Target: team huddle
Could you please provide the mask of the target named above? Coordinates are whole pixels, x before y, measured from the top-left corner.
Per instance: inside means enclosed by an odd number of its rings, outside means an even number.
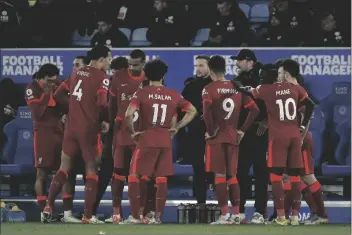
[[[40,68],[33,82],[27,86],[26,99],[34,121],[34,136],[35,164],[37,171],[36,189],[38,202],[42,208],[41,221],[48,224],[51,220],[54,202],[60,191],[64,202],[64,218],[65,222],[93,224],[102,223],[95,215],[94,208],[97,198],[98,178],[97,174],[102,150],[100,135],[113,128],[114,135],[112,147],[114,164],[111,185],[113,214],[106,222],[121,224],[160,224],[168,193],[167,177],[174,174],[172,154],[172,139],[180,129],[188,125],[196,115],[202,115],[207,129],[205,136],[206,142],[205,171],[214,173],[215,181],[215,192],[222,215],[212,224],[240,224],[240,190],[237,178],[237,171],[239,144],[247,129],[255,122],[259,112],[256,100],[261,99],[266,105],[269,136],[267,163],[270,173],[276,218],[272,222],[281,225],[299,225],[298,217],[301,201],[301,182],[305,183],[315,206],[310,208],[316,217],[313,223],[323,223],[327,222],[320,184],[314,177],[314,171],[312,149],[312,138],[308,130],[314,106],[313,102],[295,78],[299,72],[299,66],[294,60],[286,59],[278,62],[276,68],[268,71],[267,76],[271,76],[273,84],[265,84],[255,88],[243,86],[240,82],[225,80],[226,64],[222,56],[212,56],[208,62],[212,83],[206,86],[202,92],[203,112],[199,114],[192,104],[183,98],[178,92],[163,85],[168,66],[162,61],[158,59],[145,63],[145,53],[140,50],[133,50],[130,55],[128,68],[115,71],[111,80],[105,73],[109,67],[112,59],[111,51],[106,46],[97,46],[88,52],[89,65],[76,69],[62,84],[56,80],[58,73],[56,66],[48,64]],[[84,215],[81,221],[72,216],[72,204],[74,193],[74,183],[71,176],[77,158],[84,158],[86,178],[85,182]],[[128,185],[128,194],[132,214],[124,220],[121,205],[124,184],[127,179]],[[57,170],[46,198],[45,180],[52,169]],[[239,116],[242,109],[249,109],[248,114],[244,123],[238,127]],[[182,119],[178,120],[180,110],[185,114]],[[230,211],[228,205],[229,199],[232,206]],[[292,217],[287,217],[292,208]]]

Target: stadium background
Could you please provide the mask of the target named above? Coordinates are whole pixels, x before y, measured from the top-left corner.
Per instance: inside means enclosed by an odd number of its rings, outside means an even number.
[[[298,60],[301,66],[301,71],[310,92],[319,102],[315,110],[313,122],[310,130],[313,134],[315,145],[315,159],[317,174],[322,180],[327,197],[326,207],[332,223],[350,223],[351,219],[350,208],[350,158],[351,88],[351,48],[254,48],[259,61],[265,63],[271,63],[280,58],[287,57]],[[28,183],[29,178],[24,179],[33,169],[32,122],[30,114],[25,107],[19,107],[17,117],[4,128],[9,140],[3,152],[3,159],[9,164],[1,164],[0,172],[3,177],[1,192],[1,197],[6,201],[14,201],[27,213],[27,220],[38,220],[39,214],[33,195],[30,195],[24,185]],[[75,56],[85,54],[86,49],[62,48],[50,48],[46,49],[0,49],[1,78],[10,77],[21,90],[31,81],[31,76],[41,65],[49,62],[57,65],[60,69],[61,80],[65,79],[72,70],[72,61]],[[204,54],[212,55],[219,54],[225,57],[227,61],[227,75],[230,79],[237,73],[234,61],[229,57],[238,53],[239,48],[143,48],[146,52],[148,59],[159,57],[167,62],[170,69],[166,79],[166,85],[182,92],[184,79],[194,74],[194,60],[197,55]],[[175,199],[182,200],[190,200],[191,190],[188,186],[181,186],[177,185],[171,191],[171,195],[166,214],[165,222],[174,222],[176,214]],[[190,168],[178,166],[178,176],[176,181],[183,182],[178,184],[187,185]],[[79,46],[89,46],[90,38],[78,36],[76,31],[73,35],[73,44]],[[78,178],[76,206],[81,210],[83,195],[82,180]],[[104,197],[103,204],[100,213],[109,214],[111,206],[109,190]],[[15,179],[21,182],[19,194],[15,197],[7,186]],[[113,56],[127,56],[133,48],[113,49]],[[207,31],[198,31],[194,41],[198,46],[200,41],[206,39],[202,33]],[[300,214],[302,219],[308,216],[309,210],[304,203]],[[123,32],[128,34],[133,43],[133,30]],[[146,45],[144,40],[137,41],[141,46]],[[263,14],[261,20],[267,20],[268,15]],[[252,215],[253,211],[250,208],[247,213]],[[125,191],[123,199],[128,199]],[[127,211],[127,201],[123,202]],[[249,18],[253,12],[248,10]],[[252,200],[248,206],[253,207]],[[215,197],[210,192],[210,197]]]

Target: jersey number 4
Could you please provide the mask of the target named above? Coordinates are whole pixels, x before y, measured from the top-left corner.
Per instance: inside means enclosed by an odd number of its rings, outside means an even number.
[[[288,99],[284,101],[281,99],[276,100],[276,103],[279,107],[279,115],[280,121],[290,120],[290,121],[295,119],[296,118],[296,114],[297,110],[295,100],[292,98],[288,98]],[[293,112],[294,113],[290,114],[290,108],[289,110],[290,104],[292,104],[293,108]]]
[[[154,110],[153,115],[152,123],[155,124],[157,124],[158,120],[159,112],[159,105],[162,110],[161,118],[160,123],[160,125],[163,125],[165,121],[166,117],[167,109],[167,105],[165,104],[161,104],[161,105],[154,103],[156,104],[152,104],[154,105],[152,106]]]
[[[81,83],[82,85],[82,80],[78,80],[78,81],[75,87],[74,86],[74,90],[72,94],[74,96],[76,96],[77,101],[81,101],[83,93],[82,92]]]

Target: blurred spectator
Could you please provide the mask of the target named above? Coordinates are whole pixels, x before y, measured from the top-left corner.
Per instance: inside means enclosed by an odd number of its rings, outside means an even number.
[[[249,22],[244,13],[239,7],[237,1],[231,0],[222,0],[217,2],[217,8],[218,12],[210,32],[209,40],[202,44],[209,47],[213,46],[217,47],[222,46],[234,46],[236,47],[241,46],[245,46],[250,44],[252,38],[252,34],[250,29]]]
[[[188,18],[187,16],[187,12],[182,9],[178,8],[176,4],[172,6],[169,1],[165,0],[154,0],[154,6],[155,12],[146,35],[148,40],[153,44],[151,45],[156,47],[173,46],[188,46],[192,37],[191,33],[191,29],[190,25],[186,23]]]
[[[6,139],[4,132],[3,134],[3,129],[6,123],[10,122],[12,120],[16,117],[16,113],[19,106],[25,105],[24,97],[23,96],[18,90],[15,84],[11,78],[5,78],[0,81],[0,121],[1,119],[0,126],[0,154],[4,146]]]
[[[114,70],[117,70],[125,68],[127,69],[129,65],[128,66],[128,62],[127,58],[120,56],[121,57],[114,58],[111,62],[110,69],[112,69],[114,73]]]
[[[0,1],[0,30],[1,34],[0,39],[0,48],[7,48],[14,47],[12,48],[18,47],[20,46],[22,37],[21,32],[21,22],[18,9],[7,1]]]
[[[279,47],[292,46],[293,43],[291,41],[290,33],[290,29],[280,21],[280,20],[276,15],[274,11],[270,16],[269,21],[269,25],[267,29],[267,32],[262,35],[259,44],[261,46],[275,47]]]
[[[345,38],[338,26],[334,16],[332,14],[328,13],[318,13],[317,16],[317,20],[318,22],[314,30],[316,32],[311,35],[311,40],[310,45],[314,46],[327,47],[339,47],[348,46],[348,43]]]
[[[281,38],[280,43],[284,44],[280,46],[302,46],[309,37],[312,24],[311,25],[312,20],[308,11],[308,9],[301,6],[296,3],[292,0],[272,0],[269,3],[270,14],[279,20],[280,28],[280,29],[284,31],[282,33],[276,32]],[[269,23],[271,24],[272,17],[271,16]],[[276,28],[277,31],[279,28]],[[273,40],[273,38],[270,39]]]
[[[74,29],[73,24],[73,11],[70,9],[72,8],[68,1],[54,0],[38,0],[33,7],[31,7],[28,13],[25,17],[23,21],[23,27],[30,39],[27,46],[34,47],[60,47],[69,46],[71,42],[71,37],[73,29]]]
[[[105,45],[109,47],[128,47],[129,45],[129,40],[118,28],[113,26],[112,20],[107,17],[102,16],[98,21],[98,31],[93,37],[91,41],[91,46],[95,46],[99,44]]]

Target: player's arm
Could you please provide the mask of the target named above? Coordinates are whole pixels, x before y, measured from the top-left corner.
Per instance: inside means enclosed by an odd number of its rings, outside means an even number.
[[[60,106],[61,110],[63,113],[67,113],[68,112],[69,102],[69,92],[70,92],[68,83],[68,79],[67,79],[59,85],[59,86],[56,90],[53,96],[56,102]]]
[[[111,122],[116,118],[117,114],[117,79],[117,73],[115,73],[112,78],[110,90],[109,89],[110,96],[109,103],[108,107],[109,119]]]
[[[171,128],[176,131],[186,126],[194,119],[197,114],[196,108],[188,101],[184,99],[181,95],[179,95],[179,99],[177,103],[177,107],[180,108],[181,108],[182,112],[185,112],[185,114],[183,118],[176,124],[174,128]]]
[[[178,116],[179,115],[175,114],[172,119],[171,123],[171,127],[175,127],[177,123],[178,117]]]
[[[301,90],[300,88],[299,99],[299,107],[304,106],[305,106],[305,109],[303,115],[302,125],[306,130],[308,127],[309,122],[312,116],[315,105],[315,104],[308,96],[305,90],[302,88]]]
[[[49,105],[49,102],[52,95],[51,91],[47,91],[42,93],[41,95],[35,94],[34,87],[32,86],[27,86],[25,97],[27,105],[32,114],[32,117],[34,121],[38,121],[41,119]]]
[[[214,125],[212,113],[211,111],[212,107],[212,100],[211,96],[205,87],[202,92],[202,99],[203,113],[203,117],[206,128],[206,132],[207,132],[209,136],[211,136],[215,135],[216,130]]]
[[[107,100],[107,94],[109,90],[110,82],[109,78],[106,76],[105,76],[102,81],[100,85],[100,87],[97,92],[97,104],[99,108],[100,114],[100,120],[109,123],[108,105]]]
[[[240,129],[240,131],[245,132],[254,122],[259,113],[259,109],[254,100],[250,97],[246,95],[242,94],[242,104],[244,108],[249,109],[249,111],[246,119],[244,123]]]

